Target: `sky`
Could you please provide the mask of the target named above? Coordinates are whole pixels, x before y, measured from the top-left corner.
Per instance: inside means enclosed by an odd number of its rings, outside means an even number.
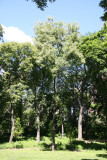
[[[36,4],[32,2],[32,0],[26,1],[28,0],[0,0],[0,24],[2,24],[5,33],[4,36],[4,41],[8,41],[27,42],[31,42],[32,44],[32,38],[34,35],[34,25],[39,21],[43,21],[45,22],[49,16],[54,17],[54,21],[58,22],[59,21],[63,21],[63,22],[72,24],[73,22],[77,23],[80,27],[80,31],[83,35],[89,32],[95,32],[99,30],[100,30],[104,23],[100,18],[103,14],[103,10],[99,5],[100,0],[57,0],[53,3],[48,2],[48,7],[43,11],[37,8]]]

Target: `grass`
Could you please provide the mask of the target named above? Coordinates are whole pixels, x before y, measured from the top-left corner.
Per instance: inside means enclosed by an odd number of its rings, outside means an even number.
[[[107,159],[107,155],[106,151],[83,151],[79,152],[75,151],[76,152],[70,151],[57,151],[53,152],[49,151],[38,151],[34,149],[14,149],[16,150],[8,149],[4,149],[0,150],[0,160],[103,160]]]
[[[85,142],[87,141],[81,141],[73,140],[70,144],[69,138],[66,137],[62,138],[59,136],[58,135],[55,139],[56,143],[56,147],[55,145],[56,150],[70,150],[74,151],[89,150],[107,150],[107,143],[104,143],[92,141]],[[38,144],[36,141],[34,137],[32,138],[27,139],[23,139],[20,141],[10,143],[12,144],[5,142],[7,143],[4,143],[0,144],[0,149],[4,149],[21,148],[36,148],[38,150],[47,151],[51,151],[51,138],[47,137],[42,137],[40,142]]]
[[[6,143],[1,143],[0,146],[0,160],[103,160],[107,159],[107,143],[104,143],[92,141],[80,141],[74,140],[70,143],[69,139],[66,137],[62,138],[59,136],[57,136],[55,140],[56,140],[56,148],[55,152],[51,152],[51,139],[48,137],[42,137],[40,142],[38,144],[35,140],[35,138],[23,139],[20,141],[10,143],[12,144]]]

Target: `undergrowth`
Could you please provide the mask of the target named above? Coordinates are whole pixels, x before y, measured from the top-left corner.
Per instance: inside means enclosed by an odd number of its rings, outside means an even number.
[[[57,136],[55,139],[55,144],[56,142],[55,149],[58,150],[70,150],[74,151],[77,150],[75,151],[90,150],[107,150],[107,143],[95,142],[93,140],[93,142],[88,141],[88,142],[84,140],[82,141],[74,140],[70,141],[69,138],[66,137],[62,138],[61,136]],[[51,138],[49,137],[44,137],[46,136],[42,137],[41,136],[41,140],[38,144],[38,141],[37,143],[34,137],[28,139],[24,139],[24,138],[16,142],[8,143],[7,142],[0,144],[0,149],[10,149],[17,148],[15,149],[24,148],[35,148],[37,150],[41,150],[50,151],[51,149]]]

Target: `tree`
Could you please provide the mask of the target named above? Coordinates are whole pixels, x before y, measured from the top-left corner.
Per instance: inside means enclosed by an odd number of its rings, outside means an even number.
[[[37,7],[41,9],[42,10],[44,10],[45,7],[47,7],[47,3],[48,1],[52,3],[53,2],[56,0],[32,0],[35,4],[36,2]],[[27,1],[28,1],[29,0],[27,0]]]
[[[2,79],[4,80],[5,84],[5,90],[7,90],[8,95],[8,99],[11,110],[10,112],[11,118],[11,133],[9,142],[11,143],[12,139],[13,139],[14,125],[14,103],[16,102],[13,100],[19,97],[14,94],[14,86],[16,82],[17,84],[18,74],[17,70],[18,68],[19,62],[17,50],[19,49],[19,45],[16,43],[5,43],[1,44],[0,48],[1,64],[1,68],[3,71]]]
[[[35,4],[36,2],[37,7],[41,9],[42,10],[44,10],[45,7],[47,7],[47,3],[48,1],[52,3],[53,2],[57,0],[32,0]],[[99,4],[99,6],[103,8],[105,13],[103,14],[105,15],[101,16],[101,18],[104,22],[105,21],[107,20],[107,0],[101,0]],[[27,1],[28,1],[29,0],[27,0]]]
[[[4,34],[3,29],[1,23],[0,26],[0,41],[3,41],[3,32]]]
[[[99,6],[103,8],[104,9],[104,13],[102,17],[101,15],[101,19],[104,21],[107,21],[107,0],[101,0],[99,4]]]
[[[90,92],[91,92],[91,98],[93,103],[95,107],[94,107],[99,113],[102,112],[105,118],[105,122],[104,122],[107,128],[107,100],[106,102],[107,96],[107,92],[106,94],[107,86],[107,51],[106,47],[107,43],[107,23],[105,23],[102,29],[96,33],[90,35],[83,38],[83,41],[82,50],[86,60],[86,64],[88,68],[90,77],[91,88],[92,88]]]
[[[21,44],[13,42],[8,42],[10,43],[2,43],[0,47],[0,54],[1,70],[3,70],[3,73],[1,77],[1,80],[4,81],[4,85],[3,88],[6,94],[7,95],[8,95],[7,99],[8,107],[10,111],[11,125],[11,133],[9,142],[11,143],[13,138],[14,128],[15,124],[14,120],[15,116],[14,112],[18,103],[22,100],[22,97],[23,95],[24,97],[27,86],[25,85],[25,81],[23,81],[23,73],[21,69],[20,69],[23,63],[22,61],[23,59],[23,52],[26,53],[26,52],[29,53],[30,51],[30,47],[28,51],[28,45],[26,44]]]
[[[78,47],[77,47],[80,41],[79,38],[78,26],[76,24],[70,25],[71,24],[66,25],[65,26],[63,22],[54,23],[53,19],[52,18],[48,18],[48,21],[44,23],[40,23],[35,26],[35,35],[36,33],[35,42],[35,47],[37,47],[37,58],[36,63],[38,63],[42,70],[43,68],[47,69],[44,71],[49,72],[52,78],[51,81],[51,89],[50,91],[52,95],[53,93],[53,110],[52,129],[52,149],[54,152],[55,146],[55,123],[57,107],[57,97],[58,89],[57,87],[60,80],[59,81],[60,74],[64,75],[64,72],[66,72],[68,66],[72,65],[73,62],[78,60],[79,61],[83,58],[82,54],[79,51]]]

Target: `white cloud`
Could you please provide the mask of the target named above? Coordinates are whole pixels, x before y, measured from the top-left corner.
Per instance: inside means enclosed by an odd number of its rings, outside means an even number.
[[[4,40],[7,41],[13,41],[21,43],[26,42],[28,42],[33,43],[32,38],[24,33],[23,31],[16,27],[10,26],[12,27],[7,27],[3,25],[2,26],[4,30]]]

